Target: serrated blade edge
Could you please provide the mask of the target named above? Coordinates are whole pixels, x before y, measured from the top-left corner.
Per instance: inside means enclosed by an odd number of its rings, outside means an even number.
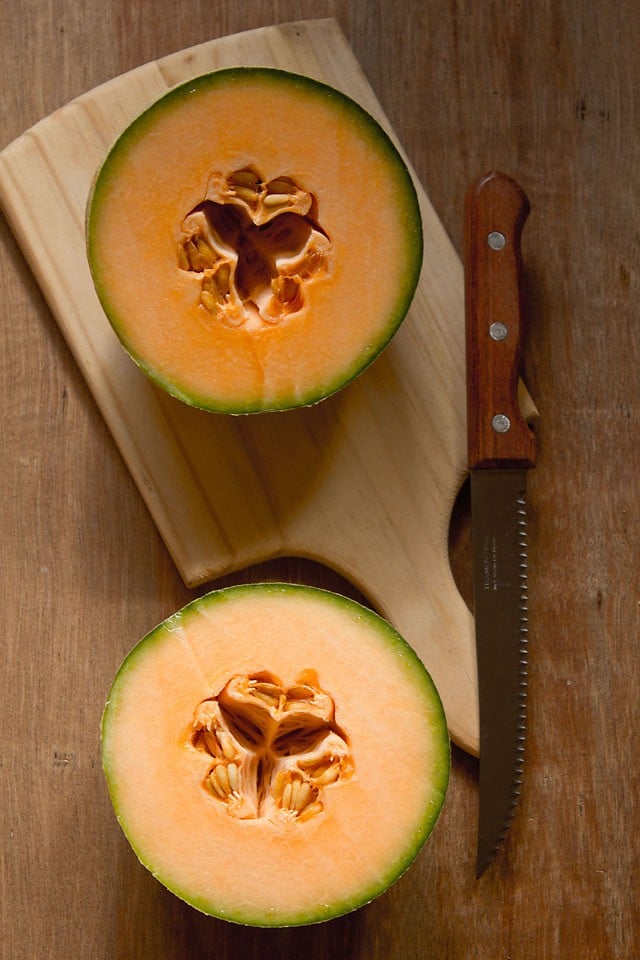
[[[474,566],[474,595],[480,711],[480,800],[476,875],[480,876],[492,860],[508,831],[519,799],[522,783],[527,713],[528,651],[528,573],[526,475],[524,470],[488,470],[471,471],[472,519],[472,535]]]

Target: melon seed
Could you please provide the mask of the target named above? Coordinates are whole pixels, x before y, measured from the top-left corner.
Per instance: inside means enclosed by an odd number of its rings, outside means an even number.
[[[228,777],[230,785],[232,792],[237,792],[239,784],[238,766],[234,763],[229,763],[227,769]]]
[[[300,789],[301,783],[299,779],[292,780],[292,785],[290,803],[291,808],[295,809],[296,807],[298,794]]]
[[[255,190],[250,187],[240,186],[234,186],[232,189],[232,194],[245,202],[249,204],[254,204],[257,200],[257,194]]]
[[[311,208],[317,216],[317,203],[313,195],[299,187],[289,176],[281,175],[266,184],[252,167],[245,167],[226,174],[215,170],[209,177],[205,197],[184,218],[181,225],[182,239],[178,245],[177,259],[180,269],[199,275],[196,280],[200,285],[200,304],[218,320],[232,327],[274,325],[303,310],[306,302],[305,283],[319,279],[329,272],[327,255],[310,248],[311,238],[319,236],[329,252],[329,239],[317,222],[308,219]]]
[[[287,698],[291,701],[313,699],[314,694],[311,688],[306,685],[300,685],[289,688],[287,692]]]
[[[308,803],[311,796],[311,788],[308,782],[304,781],[300,783],[299,788],[293,800],[293,805],[297,811],[301,811]]]
[[[321,801],[316,800],[310,804],[304,809],[299,812],[298,819],[299,822],[304,822],[322,812],[324,808]]]
[[[218,797],[224,798],[225,794],[222,788],[216,775],[216,769],[214,769],[209,776],[207,780],[208,783]]]
[[[278,707],[279,699],[270,694],[259,691],[254,690],[253,695],[266,704],[273,707]]]
[[[251,186],[255,188],[260,181],[258,175],[250,169],[242,169],[236,171],[229,176],[228,183],[232,186]]]
[[[267,194],[263,199],[263,203],[265,207],[274,208],[272,207],[282,206],[286,204],[291,204],[292,199],[290,195],[275,193],[273,194]]]
[[[217,310],[218,305],[215,299],[211,293],[208,289],[203,289],[201,292],[201,301],[208,311],[214,314]]]
[[[285,194],[290,195],[296,193],[296,187],[293,181],[287,178],[277,178],[270,181],[267,185],[268,194]]]
[[[213,756],[217,756],[219,749],[219,742],[215,735],[208,730],[204,729],[202,732],[202,737],[209,753]]]
[[[327,768],[327,769],[317,780],[317,784],[326,785],[336,782],[340,775],[340,765],[336,763]]]
[[[214,250],[204,238],[198,235],[195,239],[195,244],[198,252],[204,261],[209,261],[208,265],[211,266],[215,263],[217,258]]]
[[[223,764],[216,766],[214,772],[215,778],[225,794],[231,793],[231,789],[227,767]]]
[[[220,265],[214,276],[215,283],[218,290],[225,297],[230,291],[230,278],[231,272],[229,263],[223,260]]]
[[[183,243],[178,243],[178,262],[181,269],[187,271],[190,269],[190,263]]]
[[[232,677],[216,696],[199,703],[194,713],[194,728],[201,733],[201,741],[215,760],[207,781],[214,795],[225,802],[228,815],[244,819],[284,815],[301,824],[323,811],[322,792],[350,776],[353,766],[347,740],[334,721],[335,707],[330,696],[317,685],[317,676],[306,671],[288,688],[275,676],[264,671],[258,674]],[[300,682],[314,679],[314,683]]]
[[[251,680],[249,684],[250,688],[264,693],[274,695],[278,700],[283,690],[277,684],[264,681]]]
[[[216,735],[221,747],[223,755],[225,758],[230,760],[235,758],[237,752],[233,745],[233,740],[230,734],[222,730],[218,730]]]

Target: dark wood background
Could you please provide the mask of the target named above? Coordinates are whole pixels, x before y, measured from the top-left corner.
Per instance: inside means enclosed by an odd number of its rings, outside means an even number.
[[[73,97],[140,63],[220,35],[281,21],[329,16],[337,18],[457,249],[461,250],[463,196],[471,179],[497,166],[519,181],[533,206],[523,239],[528,297],[527,383],[538,407],[539,463],[530,481],[530,722],[523,794],[507,841],[490,870],[476,882],[477,763],[456,749],[447,806],[430,842],[412,868],[385,896],[351,916],[316,927],[271,932],[239,928],[201,916],[171,896],[138,864],[115,823],[100,769],[99,717],[114,670],[135,640],[193,596],[181,582],[5,221],[0,219],[2,511],[1,807],[1,956],[7,960],[146,960],[276,958],[555,960],[634,958],[640,934],[638,914],[640,530],[640,325],[638,315],[640,231],[640,7],[635,0],[547,0],[491,3],[466,0],[281,0],[156,0],[145,4],[124,0],[1,0],[0,19],[2,82],[0,148]],[[351,591],[336,575],[293,559],[248,572],[235,580],[276,575]],[[452,532],[453,561],[464,591],[469,580],[464,506]]]

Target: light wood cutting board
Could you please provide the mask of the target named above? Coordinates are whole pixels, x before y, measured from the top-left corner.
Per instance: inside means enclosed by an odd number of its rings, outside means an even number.
[[[130,120],[171,86],[204,72],[235,65],[267,65],[306,74],[335,86],[362,104],[398,142],[337,24],[332,19],[277,25],[207,42],[140,67],[85,94],[34,126],[0,153],[0,202],[37,280],[186,584],[192,587],[269,557],[301,555],[322,561],[350,579],[413,645],[431,672],[443,698],[453,740],[473,754],[479,749],[473,620],[455,585],[448,561],[447,539],[451,508],[465,473],[466,447],[463,274],[458,257],[418,182],[426,242],[423,272],[410,314],[391,344],[371,368],[339,394],[317,406],[288,413],[235,417],[198,412],[158,392],[125,354],[107,322],[94,291],[84,251],[84,210],[91,181],[110,144]]]

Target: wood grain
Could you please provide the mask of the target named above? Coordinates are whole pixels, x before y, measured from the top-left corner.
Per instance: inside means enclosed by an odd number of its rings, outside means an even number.
[[[0,955],[5,960],[24,957],[141,960],[308,958],[435,960],[633,960],[640,940],[638,913],[638,707],[640,423],[640,328],[637,317],[640,282],[637,109],[639,9],[634,0],[472,4],[456,0],[354,0],[266,0],[133,4],[118,0],[50,0],[45,4],[21,2],[0,6],[0,47],[4,69],[0,149],[73,98],[139,65],[205,40],[272,23],[323,16],[336,17],[458,253],[462,243],[462,202],[469,184],[486,169],[500,168],[519,181],[532,203],[522,244],[529,325],[524,351],[527,383],[541,413],[536,425],[538,464],[529,476],[530,588],[529,730],[523,791],[507,842],[481,881],[474,880],[477,803],[477,762],[457,748],[445,811],[429,844],[408,873],[382,898],[354,915],[314,928],[264,932],[233,927],[202,917],[173,898],[136,862],[113,817],[100,770],[99,723],[102,704],[117,665],[136,638],[199,591],[184,585],[6,221],[0,221],[2,421],[2,598],[4,631],[0,717],[1,846]],[[357,591],[335,574],[309,561],[281,559],[231,575],[233,581],[274,575]],[[450,538],[456,576],[465,590],[468,577],[464,489]]]
[[[418,182],[424,234],[424,266],[409,315],[385,355],[349,388],[315,408],[249,418],[204,414],[166,397],[147,380],[123,351],[100,306],[90,277],[85,249],[84,219],[90,184],[111,143],[143,108],[173,85],[216,68],[237,65],[265,65],[304,73],[334,85],[356,99],[394,135],[335,20],[325,19],[270,26],[210,41],[139,67],[84,94],[34,126],[0,152],[0,201],[33,271],[187,586],[195,586],[274,556],[309,556],[344,574],[395,625],[422,657],[440,690],[453,740],[476,755],[479,743],[475,659],[471,617],[451,574],[447,552],[448,515],[465,472],[464,314],[461,263]]]
[[[530,207],[528,199],[518,184],[510,177],[498,171],[490,171],[473,182],[465,196],[463,254],[465,284],[468,468],[513,467],[532,468],[535,464],[535,445],[533,433],[519,408],[518,385],[522,368],[526,317],[523,312],[521,235]],[[494,429],[494,417],[506,418],[507,430]]]

